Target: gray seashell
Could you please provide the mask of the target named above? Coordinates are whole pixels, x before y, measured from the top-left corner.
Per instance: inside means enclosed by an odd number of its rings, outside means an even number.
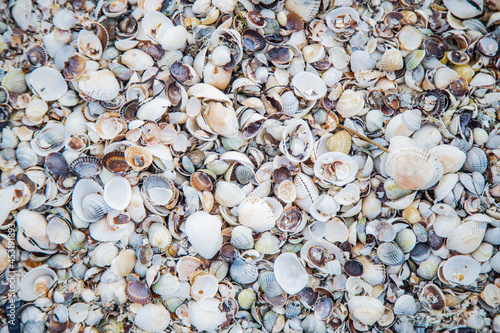
[[[31,149],[29,144],[27,142],[23,142],[17,147],[16,152],[16,158],[20,167],[24,169],[26,169],[32,166],[35,166],[38,162],[38,155]]]
[[[52,20],[55,27],[62,30],[69,30],[75,26],[76,21],[75,14],[71,11],[65,8],[61,8],[63,9],[58,10],[53,16]]]
[[[374,69],[376,65],[376,61],[372,58],[368,52],[364,51],[354,51],[351,55],[350,61],[351,71],[354,72]]]
[[[70,57],[76,54],[76,50],[71,46],[67,45],[68,46],[64,46],[58,50],[54,57],[54,63],[56,67],[60,70],[64,70],[64,64],[68,59]]]
[[[70,236],[70,237],[64,244],[65,248],[69,251],[76,251],[82,248],[85,242],[86,238],[85,234],[82,232],[78,230],[72,230]]]
[[[410,253],[411,259],[416,262],[418,263],[424,261],[430,256],[431,252],[430,246],[428,244],[424,243],[418,243],[413,249]]]
[[[40,320],[30,320],[23,324],[23,332],[30,333],[44,333],[45,331],[45,326],[44,321]]]
[[[97,221],[103,217],[107,213],[111,210],[105,201],[102,195],[96,193],[92,193],[84,197],[81,204],[82,204],[83,214],[83,219],[89,222]]]
[[[394,314],[397,315],[401,315],[412,316],[416,314],[417,310],[417,305],[414,298],[410,295],[406,294],[399,297],[396,301],[394,305]]]
[[[47,260],[47,263],[51,268],[56,269],[64,269],[68,268],[72,266],[74,262],[72,260],[68,255],[60,254],[56,254],[52,256]]]
[[[261,273],[258,280],[259,282],[260,287],[264,292],[266,296],[266,297],[271,298],[278,296],[284,293],[283,289],[280,287],[277,281],[273,272],[269,271],[266,271]]]
[[[483,193],[485,186],[485,180],[483,175],[478,172],[473,172],[472,175],[465,173],[459,173],[459,179],[461,184],[469,191],[475,195],[479,196]]]
[[[297,301],[293,301],[286,306],[285,310],[285,314],[288,319],[294,318],[300,314],[302,310],[302,305],[299,301],[295,300]]]
[[[72,161],[70,166],[70,170],[76,175],[81,178],[92,178],[98,175],[101,171],[103,167],[101,162],[98,158],[91,156],[82,156]]]
[[[299,102],[297,98],[293,92],[291,91],[287,91],[281,95],[282,102],[283,106],[283,112],[289,116],[293,117],[299,108]]]
[[[451,145],[458,148],[465,153],[467,153],[471,148],[471,144],[467,141],[463,139],[456,138],[452,140],[453,141],[449,144]]]
[[[499,245],[500,245],[500,227],[494,227],[496,228],[491,228],[486,231],[485,234],[483,241],[491,244],[496,246]]]
[[[2,131],[2,140],[0,146],[2,149],[11,148],[13,149],[17,147],[19,143],[19,139],[15,132],[10,129],[9,127],[5,127]]]
[[[484,151],[477,147],[472,147],[467,153],[467,157],[465,162],[463,166],[463,169],[469,172],[476,172],[483,173],[486,171],[488,164],[488,160],[486,155]]]
[[[422,118],[422,114],[420,110],[416,109],[410,109],[412,110],[408,110],[403,113],[403,121],[406,126],[407,127],[412,130],[416,131],[420,129],[421,125]]]
[[[231,235],[231,239],[230,241],[233,246],[238,249],[243,250],[252,249],[254,245],[253,232],[251,228],[244,226],[237,226],[232,230]]]
[[[301,327],[303,328],[305,332],[310,333],[324,333],[327,331],[326,326],[324,321],[317,319],[315,315],[313,314],[312,314],[308,316],[301,322]]]
[[[404,253],[401,249],[396,243],[392,242],[387,242],[380,245],[377,250],[377,255],[381,262],[387,265],[391,266],[400,265],[404,263],[405,259]]]
[[[275,324],[279,316],[277,313],[271,310],[264,314],[262,322],[267,331],[272,331]]]
[[[233,280],[238,283],[245,284],[253,283],[257,280],[258,276],[258,270],[256,265],[245,262],[242,258],[237,258],[232,264],[230,268],[230,275]]]

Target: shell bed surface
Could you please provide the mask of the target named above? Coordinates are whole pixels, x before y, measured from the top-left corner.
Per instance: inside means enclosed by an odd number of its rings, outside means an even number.
[[[0,0],[0,333],[115,332],[333,333],[338,332],[500,332],[500,86],[500,2],[496,0],[365,0]]]

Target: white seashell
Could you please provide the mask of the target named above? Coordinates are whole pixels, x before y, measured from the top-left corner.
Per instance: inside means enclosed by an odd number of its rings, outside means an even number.
[[[340,47],[336,46],[338,47],[334,47],[329,50],[329,59],[331,64],[338,70],[342,70],[346,68],[349,63],[350,59],[349,55],[345,52],[344,48]],[[357,52],[356,50],[353,54]]]
[[[459,252],[463,254],[467,254],[472,252],[478,248],[482,241],[484,237],[487,225],[487,223],[483,221],[476,221],[472,220],[474,221],[464,222],[459,226],[451,233],[447,239],[446,247],[450,250],[454,250]]]
[[[217,182],[214,197],[217,202],[221,205],[227,207],[234,207],[240,204],[244,200],[246,196],[244,191],[240,187],[234,183],[222,181]]]
[[[138,119],[143,120],[148,120],[155,121],[162,117],[166,112],[171,105],[170,101],[166,98],[160,97],[155,98],[151,100],[152,101],[147,102],[140,106],[138,110],[136,115]]]
[[[93,60],[98,60],[101,58],[103,47],[100,40],[98,36],[91,32],[86,30],[81,30],[78,35],[77,42],[79,52],[89,58]]]
[[[325,194],[315,200],[311,207],[309,212],[313,218],[318,221],[322,221],[324,222],[331,218],[335,214],[336,214],[340,207],[339,206],[332,196]]]
[[[426,149],[430,149],[438,145],[442,141],[442,136],[438,128],[434,125],[426,124],[417,131],[412,135],[412,139],[417,143],[417,145]]]
[[[69,30],[75,26],[76,21],[77,21],[73,12],[65,8],[62,8],[57,11],[53,16],[52,21],[55,27],[62,30]]]
[[[112,260],[110,270],[112,272],[118,276],[122,277],[130,274],[133,270],[136,263],[136,254],[134,250],[130,249],[121,250],[117,257]]]
[[[422,41],[421,33],[414,27],[410,25],[406,25],[398,32],[398,41],[399,39],[401,49],[406,50],[414,50],[418,49]]]
[[[42,100],[47,101],[51,101],[56,100],[63,96],[66,92],[68,88],[66,82],[60,72],[53,68],[47,67],[39,67],[29,74],[26,79],[26,82],[30,88],[37,94],[39,95]]]
[[[392,117],[390,121],[385,129],[385,139],[389,141],[392,138],[396,136],[406,136],[408,137],[414,133],[414,130],[408,127],[403,119],[404,114],[399,114],[393,117]]]
[[[301,96],[307,100],[317,100],[325,96],[327,92],[327,88],[325,82],[317,75],[313,73],[304,71],[297,74],[292,78],[291,84],[294,88],[297,95]]]
[[[283,253],[277,257],[274,263],[274,273],[277,281],[280,286],[286,293],[291,295],[296,294],[302,290],[306,285],[308,281],[309,276],[303,265],[294,253]]]
[[[459,226],[461,222],[461,218],[458,215],[449,217],[447,216],[438,215],[435,220],[433,224],[433,228],[437,235],[445,238],[449,237],[452,232]]]
[[[80,323],[84,322],[87,317],[89,313],[89,304],[81,302],[77,303],[75,303],[68,307],[68,315],[71,322],[76,323]]]
[[[376,61],[372,58],[368,52],[364,51],[356,50],[351,55],[350,59],[350,63],[351,71],[353,72],[364,71],[368,71],[374,69],[376,65]]]
[[[399,315],[414,316],[416,313],[418,309],[417,310],[417,305],[413,296],[406,294],[399,297],[394,305],[394,313],[395,315]]]
[[[424,149],[415,147],[403,147],[395,150],[391,149],[389,154],[385,163],[385,172],[396,181],[399,187],[403,189],[409,189],[416,190],[429,188],[438,182],[443,177],[443,167],[437,158]]]
[[[305,121],[301,119],[293,119],[288,122],[283,132],[280,144],[280,149],[290,161],[297,163],[307,160],[311,155],[313,148],[313,139],[311,130]]]
[[[29,0],[20,0],[15,2],[13,7],[11,9],[11,14],[13,18],[17,24],[21,29],[25,31],[32,26],[31,20],[32,2]]]
[[[458,255],[450,258],[443,264],[442,271],[443,275],[446,280],[452,283],[466,285],[470,285],[474,283],[478,277],[480,272],[480,264],[476,260],[471,257],[462,255]]]
[[[266,231],[272,229],[275,225],[276,218],[270,205],[264,200],[260,198],[254,197],[248,197],[240,203],[238,211],[239,221],[241,224],[251,228],[252,229],[257,232],[261,232]]]
[[[332,243],[339,242],[341,243],[346,242],[349,236],[349,232],[347,226],[338,217],[326,222],[326,232],[324,236],[325,239]]]
[[[86,211],[84,209],[84,199],[89,195],[96,194],[101,194],[103,191],[99,184],[92,180],[88,179],[81,179],[76,185],[73,191],[72,198],[72,204],[74,211],[79,218],[87,222],[95,222],[99,220],[102,216],[95,216],[94,213],[96,212]]]
[[[349,311],[355,318],[361,322],[366,325],[372,325],[381,318],[385,311],[385,308],[382,302],[377,299],[373,297],[365,296],[355,296],[349,299],[348,304]]]
[[[318,12],[321,2],[319,1],[315,1],[293,0],[286,0],[285,3],[285,7],[288,11],[296,13],[306,22],[312,21]]]
[[[133,70],[138,71],[142,71],[148,69],[154,65],[154,61],[152,57],[145,52],[141,50],[137,49],[127,50],[121,57],[122,64]]]
[[[319,192],[317,186],[309,176],[301,173],[294,177],[294,181],[295,187],[297,191],[297,198],[295,202],[297,206],[308,212],[313,203],[319,196]]]
[[[78,86],[82,92],[96,100],[105,101],[111,100],[117,97],[119,93],[120,87],[118,82],[113,73],[110,70],[105,69],[101,70],[82,75],[79,79]]]
[[[45,296],[48,291],[56,282],[58,278],[56,273],[48,267],[40,266],[42,267],[37,267],[30,270],[22,277],[19,283],[19,288],[18,295],[21,300],[29,302],[41,297]]]
[[[355,116],[359,114],[363,110],[365,103],[362,93],[350,89],[343,92],[339,99],[337,103],[337,111],[343,118],[347,118]]]
[[[447,145],[437,145],[439,146],[432,147],[429,151],[429,153],[436,157],[440,161],[443,166],[443,170],[444,174],[452,173],[456,172],[460,170],[464,164],[466,159],[466,154],[455,146]]]
[[[108,242],[104,243],[101,243],[89,254],[96,266],[101,267],[110,266],[112,262],[118,255],[118,249],[113,242]]]
[[[213,331],[226,320],[226,315],[219,310],[220,300],[213,298],[197,301],[198,302],[193,301],[189,302],[188,309],[188,313],[191,324],[199,331]]]
[[[329,68],[329,69],[324,72],[323,72],[322,76],[321,76],[323,80],[328,87],[333,87],[339,82],[343,75],[342,71],[336,68],[332,67]]]
[[[324,181],[339,186],[346,185],[354,180],[359,167],[355,160],[347,154],[339,152],[330,152],[322,155],[318,158],[314,165],[314,172],[315,176]]]
[[[198,211],[189,216],[185,223],[185,231],[190,242],[198,253],[203,257],[210,260],[219,250],[222,246],[221,222],[220,217],[206,213],[208,212]]]
[[[467,1],[455,0],[444,0],[443,3],[450,12],[456,17],[463,19],[467,19],[472,18],[481,14],[483,9],[483,0],[473,0],[471,4]]]
[[[208,274],[195,279],[195,280],[192,284],[190,293],[193,298],[198,301],[209,298],[213,298],[216,294],[218,290],[218,281],[216,277],[212,275]]]
[[[134,323],[141,329],[148,332],[160,332],[165,331],[170,323],[170,313],[166,310],[164,306],[160,304],[152,304],[151,303],[141,307],[135,316]]]
[[[119,176],[115,176],[108,181],[105,186],[104,191],[103,197],[109,207],[113,209],[121,211],[126,209],[130,203],[132,194],[132,190],[130,184],[128,180],[124,178]]]

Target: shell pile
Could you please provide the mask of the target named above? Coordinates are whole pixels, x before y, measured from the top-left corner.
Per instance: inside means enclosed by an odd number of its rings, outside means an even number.
[[[0,41],[0,274],[0,332],[224,332],[231,333],[420,332],[500,332],[500,97],[499,80],[500,2],[496,0],[366,0],[10,0],[1,0]],[[18,322],[9,320],[13,310]]]

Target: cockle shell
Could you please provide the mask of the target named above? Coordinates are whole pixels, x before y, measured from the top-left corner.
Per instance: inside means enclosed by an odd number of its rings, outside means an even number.
[[[233,207],[238,205],[244,200],[246,196],[244,191],[237,185],[230,182],[221,181],[217,182],[215,191],[214,198],[220,205],[227,207]]]
[[[110,70],[104,69],[101,70],[82,75],[78,81],[78,86],[82,92],[96,100],[107,101],[111,100],[117,97],[119,93],[120,86],[113,73]]]
[[[466,154],[456,147],[449,145],[439,145],[430,149],[429,153],[435,156],[441,163],[443,167],[443,174],[453,173],[461,169],[465,162],[466,158]]]
[[[361,322],[366,325],[373,325],[376,321],[380,319],[385,311],[385,308],[382,302],[375,298],[367,296],[355,296],[349,299],[348,304],[349,311],[355,318]]]
[[[276,258],[274,265],[274,272],[276,280],[282,289],[287,293],[292,295],[297,293],[301,291],[306,285],[308,280],[308,275],[303,265],[299,260],[295,254],[291,253],[284,253]]]
[[[199,331],[213,331],[226,320],[225,314],[219,310],[220,301],[215,298],[211,298],[196,302],[194,301],[189,302],[188,309],[188,313],[191,324]]]
[[[221,222],[220,217],[206,213],[208,212],[199,211],[187,217],[185,231],[190,242],[198,253],[205,258],[210,259],[218,252],[222,245]]]
[[[270,205],[264,200],[260,198],[254,197],[248,197],[240,203],[238,211],[239,217],[239,221],[241,224],[251,228],[257,232],[261,232],[266,231],[272,229],[275,225],[276,218]]]
[[[387,158],[385,166],[385,172],[396,181],[399,187],[403,189],[425,189],[430,187],[437,183],[443,176],[443,167],[439,160],[424,149],[415,147],[402,147],[401,149],[391,150]]]
[[[472,252],[478,248],[482,241],[484,237],[487,225],[487,223],[483,221],[476,221],[472,221],[464,222],[459,226],[448,236],[446,246],[450,250],[454,250],[463,254],[467,254]]]
[[[164,305],[147,304],[138,311],[134,318],[134,322],[139,328],[149,332],[160,332],[166,330],[170,322],[170,315],[168,311],[162,306]]]
[[[355,178],[358,169],[358,165],[354,159],[348,155],[340,152],[329,152],[331,153],[326,153],[320,156],[315,163],[314,168],[314,172],[315,176],[326,182],[339,186],[352,182]]]
[[[308,72],[303,71],[297,74],[293,77],[291,83],[296,93],[301,96],[307,100],[317,100],[321,98],[326,95],[327,91],[326,83],[321,79],[318,75]]]
[[[359,92],[350,89],[343,92],[339,99],[337,103],[337,111],[342,117],[346,118],[353,117],[360,113],[363,109],[365,105],[363,95]]]

